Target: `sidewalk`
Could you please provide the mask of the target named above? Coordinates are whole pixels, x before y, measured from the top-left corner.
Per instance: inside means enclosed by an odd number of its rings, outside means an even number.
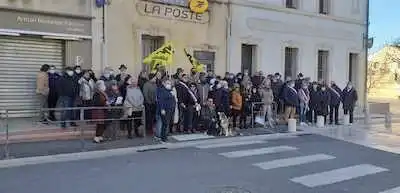
[[[400,154],[400,124],[392,124],[392,130],[385,128],[383,124],[370,124],[366,125],[362,123],[358,123],[351,126],[328,126],[324,128],[308,127],[298,127],[306,132],[309,132],[329,137],[336,139],[345,141],[365,146],[372,148],[381,150],[398,154]]]

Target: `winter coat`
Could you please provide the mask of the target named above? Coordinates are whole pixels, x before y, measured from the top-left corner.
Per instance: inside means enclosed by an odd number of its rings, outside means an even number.
[[[356,101],[358,100],[358,96],[356,90],[353,88],[349,90],[346,87],[342,92],[343,109],[346,110],[353,110],[355,106]]]
[[[127,87],[126,92],[125,99],[123,103],[123,106],[127,108],[124,109],[124,114],[130,116],[131,116],[133,111],[141,111],[143,110],[144,98],[142,93],[139,87]]]
[[[336,86],[333,86],[329,88],[329,92],[331,97],[330,105],[332,106],[336,106],[340,105],[342,94],[342,92],[340,88]]]
[[[60,75],[56,73],[51,74],[51,73],[48,74],[49,90],[49,95],[56,96],[57,96],[57,86],[59,82],[60,78]]]
[[[272,105],[274,101],[274,97],[272,89],[262,89],[261,95],[262,97],[262,102],[266,105]]]
[[[309,107],[310,109],[314,109],[315,110],[317,106],[318,102],[318,90],[314,90],[312,87],[308,90],[310,91],[310,96]]]
[[[276,82],[272,81],[271,84],[271,88],[273,92],[274,96],[274,101],[276,101],[276,102],[280,100],[281,98],[280,93],[282,89],[283,83],[281,80],[277,80]]]
[[[192,92],[188,86],[187,87],[186,83],[180,81],[176,86],[178,102],[179,104],[183,104],[186,106],[190,106],[194,105],[198,102],[196,94]]]
[[[107,95],[103,92],[97,90],[94,95],[93,98],[93,106],[96,107],[106,107],[107,105],[107,99],[108,101]],[[104,122],[103,120],[107,118],[106,114],[107,110],[105,109],[93,109],[91,113],[92,119],[95,120],[100,120],[95,122],[98,124],[104,124]]]
[[[178,103],[177,92],[175,88],[174,87],[171,91],[171,93],[174,97],[175,101],[175,108],[173,120],[173,123],[176,124],[179,122],[179,112]]]
[[[115,92],[110,89],[106,92],[108,99],[108,104],[113,107],[121,107],[124,105],[122,104],[118,104],[116,103],[119,97],[123,97],[122,96],[119,91]],[[108,111],[108,118],[113,119],[118,119],[122,117],[124,112],[122,108],[113,108]]]
[[[92,100],[93,99],[95,83],[94,82],[92,79],[86,80],[86,79],[82,77],[78,82],[80,88],[79,95],[81,99],[81,100],[88,101]]]
[[[304,105],[305,106],[309,105],[310,99],[310,93],[308,89],[309,88],[301,88],[297,90],[299,91],[298,92],[300,103],[300,105]]]
[[[164,110],[168,113],[170,113],[174,112],[176,103],[175,98],[171,93],[171,90],[167,90],[165,87],[161,87],[157,89],[157,113],[161,113],[162,110]]]
[[[242,97],[239,91],[233,91],[231,95],[232,96],[231,99],[232,99],[231,101],[232,109],[237,110],[242,110],[243,104]]]
[[[215,108],[212,108],[208,106],[204,106],[201,111],[201,116],[203,120],[207,121],[211,121],[212,119],[216,119],[217,117],[216,111]]]
[[[317,94],[317,108],[316,106],[317,115],[325,116],[328,115],[329,111],[330,98],[330,94],[328,90],[324,91],[320,90]]]
[[[39,94],[47,96],[49,93],[49,80],[48,73],[46,72],[40,72],[37,74],[36,81],[36,93]]]
[[[143,92],[144,83],[145,84],[148,80],[149,79],[140,76],[138,79],[138,85]]]
[[[284,102],[286,106],[296,107],[299,106],[299,97],[297,91],[293,88],[289,88],[291,87],[286,86],[283,91],[283,96]]]
[[[262,98],[261,94],[257,91],[256,93],[251,93],[250,99],[251,105],[251,106],[255,106],[253,107],[253,111],[260,111],[262,106],[264,106],[260,103],[262,102]]]
[[[143,87],[143,92],[144,100],[146,104],[156,104],[156,94],[157,86],[155,82],[153,82],[149,81],[145,83]]]
[[[74,98],[79,95],[79,87],[78,82],[75,81],[73,77],[68,75],[65,75],[61,77],[58,85],[58,91],[59,96],[63,96],[70,97]]]

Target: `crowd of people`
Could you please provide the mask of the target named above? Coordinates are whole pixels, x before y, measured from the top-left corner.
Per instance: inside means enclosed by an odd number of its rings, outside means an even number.
[[[300,72],[295,80],[288,76],[284,81],[279,73],[266,75],[262,72],[258,72],[252,76],[247,71],[235,74],[227,72],[224,77],[215,75],[212,71],[206,72],[197,72],[193,68],[187,75],[181,67],[173,74],[168,74],[165,69],[161,67],[154,73],[141,72],[137,78],[127,74],[127,65],[120,65],[118,75],[110,68],[105,68],[98,79],[92,70],[84,70],[79,66],[65,68],[62,72],[57,72],[54,66],[44,64],[37,76],[37,93],[41,108],[102,107],[118,106],[122,108],[85,110],[84,117],[86,121],[92,120],[96,125],[96,134],[93,141],[97,143],[104,141],[103,137],[105,130],[126,129],[128,138],[132,138],[132,131],[138,138],[144,134],[137,130],[142,123],[141,119],[145,113],[145,132],[153,132],[154,136],[165,142],[169,133],[194,133],[200,131],[205,131],[210,135],[218,135],[219,113],[224,113],[232,122],[231,126],[235,129],[247,129],[250,122],[255,120],[255,112],[262,112],[265,127],[273,127],[277,124],[286,124],[288,120],[298,118],[299,124],[304,126],[316,124],[318,116],[323,116],[326,124],[339,124],[339,108],[341,103],[345,114],[349,116],[349,122],[353,124],[353,112],[357,98],[357,93],[350,82],[342,89],[332,81],[329,85],[322,80],[312,81]],[[63,110],[60,117],[61,127],[76,126],[75,120],[79,120],[79,111],[71,110]],[[43,123],[56,120],[55,110],[41,111],[40,118]],[[105,119],[120,119],[120,121],[105,121]]]

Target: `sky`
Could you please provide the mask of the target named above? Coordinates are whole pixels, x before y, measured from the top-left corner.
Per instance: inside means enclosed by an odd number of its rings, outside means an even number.
[[[386,43],[388,43],[400,37],[400,14],[398,13],[400,6],[400,0],[370,0],[370,27],[369,31],[370,33],[370,37],[374,37],[374,47],[369,51],[374,52],[378,50]]]

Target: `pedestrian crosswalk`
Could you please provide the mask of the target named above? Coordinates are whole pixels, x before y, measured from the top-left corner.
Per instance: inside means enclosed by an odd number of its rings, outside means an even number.
[[[275,172],[280,169],[295,167],[309,167],[314,164],[339,159],[335,156],[321,152],[319,153],[310,153],[309,155],[299,152],[302,148],[288,145],[276,145],[276,143],[271,144],[266,141],[235,141],[237,142],[222,143],[218,143],[196,146],[197,149],[211,151],[220,156],[222,156],[228,159],[241,159],[254,156],[254,159],[250,159],[252,163],[248,163],[264,172],[268,172],[272,170]],[[341,168],[332,168],[317,172],[313,171],[308,174],[297,176],[291,176],[286,179],[294,184],[299,184],[308,188],[316,188],[323,187],[347,181],[356,180],[366,176],[370,176],[391,171],[389,169],[379,166],[366,163],[362,163],[358,164],[351,164]],[[400,193],[400,187],[396,187],[379,193]],[[287,157],[291,152],[295,152],[295,156]],[[264,161],[262,160],[258,162],[253,160],[264,159],[268,159]],[[283,159],[279,154],[285,154]]]

